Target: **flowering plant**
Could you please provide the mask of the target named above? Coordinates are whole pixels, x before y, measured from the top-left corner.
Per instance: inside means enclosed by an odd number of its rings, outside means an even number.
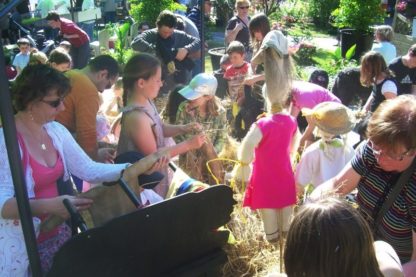
[[[400,12],[404,12],[406,9],[407,5],[407,1],[399,1],[396,5],[396,10]]]

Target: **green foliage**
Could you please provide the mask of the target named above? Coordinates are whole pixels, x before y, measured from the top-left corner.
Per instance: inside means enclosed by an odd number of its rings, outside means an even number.
[[[130,0],[131,7],[130,11],[130,15],[132,16],[135,21],[140,22],[147,21],[150,25],[155,26],[156,19],[161,11],[166,10],[174,11],[179,10],[186,11],[186,6],[177,3],[173,0]]]
[[[301,43],[298,50],[295,55],[294,58],[297,63],[304,66],[312,65],[315,63],[312,58],[316,53],[316,48],[314,45],[303,43]]]
[[[371,33],[371,26],[381,22],[383,22],[384,11],[383,11],[379,0],[340,0],[339,8],[333,11],[332,15],[334,16],[334,26],[341,28],[352,28],[363,34]]]
[[[130,29],[131,24],[129,22],[125,22],[125,23],[115,29],[115,34],[116,32],[117,39],[115,43],[115,53],[114,51],[116,60],[121,64],[125,64],[126,63],[128,58],[126,54],[127,53],[128,43],[127,39],[128,33]]]
[[[214,5],[216,12],[217,20],[223,28],[224,27],[228,20],[233,16],[233,12],[235,4],[235,0],[217,0]]]
[[[356,44],[355,44],[349,49],[348,49],[345,55],[345,59],[347,60],[351,60],[352,58],[355,54],[356,50]],[[338,48],[340,48],[339,46]]]
[[[355,67],[359,65],[357,61],[351,58],[354,56],[355,52],[356,45],[354,45],[347,51],[345,59],[341,57],[341,48],[339,47],[336,48],[335,51],[317,51],[313,58],[314,62],[321,68],[327,71],[330,76],[335,76],[338,72],[347,67]]]
[[[114,45],[114,51],[110,51],[109,54],[115,58],[120,65],[124,65],[133,54],[133,50],[129,49],[128,40],[128,33],[131,26],[130,22],[126,22],[121,25],[109,23],[105,27],[109,32],[111,36],[116,34],[117,39]]]
[[[318,26],[326,27],[328,24],[329,19],[330,21],[331,14],[334,9],[338,8],[340,0],[309,0],[309,15]]]
[[[309,3],[302,0],[287,0],[280,3],[279,7],[270,17],[275,20],[281,22],[284,27],[288,27],[295,23],[303,22],[307,22],[309,19],[308,15],[309,7]]]

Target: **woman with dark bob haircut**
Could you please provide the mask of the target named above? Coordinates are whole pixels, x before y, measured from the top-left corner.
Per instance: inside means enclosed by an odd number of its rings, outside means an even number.
[[[345,201],[335,198],[327,198],[314,203],[306,204],[294,218],[290,227],[287,238],[284,255],[284,261],[287,277],[350,277],[354,276],[371,277],[394,276],[403,276],[399,260],[392,247],[382,241],[374,244],[373,237],[367,223],[353,207]]]
[[[58,190],[58,184],[67,184],[69,192],[72,186],[68,182],[71,173],[91,183],[118,181],[122,171],[130,164],[103,164],[92,161],[80,147],[66,128],[62,125],[54,121],[56,115],[64,109],[63,100],[70,90],[70,81],[60,72],[46,65],[28,65],[17,78],[12,89],[14,104],[16,110],[15,121],[27,191],[34,224],[36,230],[40,222],[52,214],[68,220],[69,215],[62,201],[67,198],[78,210],[86,209],[92,204],[92,200],[69,195],[59,195]],[[0,128],[0,255],[0,276],[26,276],[28,268],[28,260],[20,223],[13,183],[8,160],[6,147],[2,128]],[[53,257],[65,241],[71,237],[71,229],[65,222],[49,232],[40,232],[37,238],[40,258],[43,271],[46,274],[52,264]],[[136,173],[136,166],[125,171],[123,175],[128,171]]]
[[[368,140],[363,143],[357,149],[356,155],[337,176],[322,185],[312,193],[312,197],[317,197],[325,190],[335,190],[344,195],[356,188],[358,189],[357,200],[359,211],[369,224],[377,238],[383,240],[392,245],[403,263],[416,260],[416,172],[413,166],[416,154],[416,97],[411,95],[402,95],[392,99],[383,101],[370,118],[367,131]],[[380,214],[381,219],[375,227],[374,220],[379,217],[380,210],[389,197],[401,174],[407,169],[411,170],[410,178],[405,181],[399,193],[385,212]],[[402,266],[406,268],[406,263]]]

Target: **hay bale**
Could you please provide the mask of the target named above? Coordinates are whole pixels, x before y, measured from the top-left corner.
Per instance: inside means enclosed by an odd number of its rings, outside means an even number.
[[[235,205],[230,221],[227,226],[234,236],[235,242],[229,244],[224,248],[228,256],[228,261],[223,268],[222,276],[265,276],[271,272],[279,272],[279,250],[278,243],[275,245],[269,243],[265,238],[262,221],[257,213],[247,208],[242,208],[242,202],[243,194],[237,191],[235,198],[239,204]],[[241,184],[236,186],[238,191],[242,189]]]

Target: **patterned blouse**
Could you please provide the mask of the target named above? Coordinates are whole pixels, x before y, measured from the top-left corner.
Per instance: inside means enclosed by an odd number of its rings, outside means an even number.
[[[391,189],[395,184],[399,178],[400,174],[396,172],[386,172],[380,168],[370,148],[365,144],[359,148],[356,155],[351,161],[353,169],[361,176],[358,186],[358,190],[357,201],[359,206],[359,210],[371,225],[372,221],[376,218]],[[413,251],[412,246],[412,230],[416,232],[416,173],[413,173],[409,181],[404,187],[393,204],[383,217],[379,225],[378,233],[381,239],[391,244],[399,256],[402,263],[409,262]]]
[[[176,121],[175,124],[186,124],[194,122],[200,123],[203,127],[203,131],[207,136],[214,147],[217,154],[222,150],[227,134],[227,122],[225,110],[221,107],[218,115],[207,115],[205,118],[200,115],[197,109],[187,112],[186,107],[189,102],[185,101],[179,105],[176,117]],[[202,182],[208,183],[212,183],[206,166],[207,158],[200,149],[189,151],[179,157],[179,164],[180,168],[193,178]],[[176,137],[178,143],[190,138],[194,134],[188,134]]]

